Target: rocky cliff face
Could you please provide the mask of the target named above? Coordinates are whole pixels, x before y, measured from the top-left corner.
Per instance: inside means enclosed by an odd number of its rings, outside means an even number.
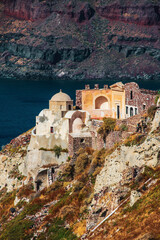
[[[0,28],[0,50],[1,74],[9,76],[38,76],[82,78],[122,77],[145,78],[158,78],[160,66],[160,36],[159,32],[160,14],[160,7],[158,2],[153,3],[149,0],[140,0],[133,4],[130,0],[118,1],[83,1],[42,1],[36,0],[32,1],[14,0],[8,0],[6,1],[1,1],[0,10],[0,17],[2,24]]]
[[[141,196],[139,187],[137,192],[133,191],[132,194],[130,187],[131,182],[135,184],[141,181],[142,176],[148,167],[155,168],[160,165],[160,150],[159,146],[160,138],[159,131],[160,113],[159,108],[156,113],[155,117],[152,123],[152,129],[143,143],[138,145],[135,145],[128,147],[123,144],[116,149],[112,154],[106,157],[104,166],[100,173],[97,175],[95,184],[94,189],[94,194],[95,194],[90,207],[90,216],[88,219],[87,227],[91,228],[103,220],[105,216],[109,215],[121,202],[127,195],[131,194],[130,204],[133,205],[138,199]]]
[[[31,0],[27,1],[23,1],[19,0],[13,1],[8,0],[6,1],[5,2],[5,7],[4,11],[6,15],[16,17],[14,18],[29,20],[34,20],[41,19],[45,18],[50,15],[51,11],[51,4],[50,4],[45,1],[33,1]]]
[[[125,22],[138,24],[143,25],[158,25],[160,21],[160,8],[156,3],[155,5],[151,4],[143,3],[141,0],[141,3],[126,3],[121,5],[120,3],[109,4],[105,6],[100,6],[102,7],[97,8],[97,10],[102,17],[113,20],[119,21],[123,21]]]

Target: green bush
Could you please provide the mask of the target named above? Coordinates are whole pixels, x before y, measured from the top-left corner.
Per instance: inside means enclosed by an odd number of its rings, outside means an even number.
[[[55,153],[56,157],[60,158],[58,157],[60,156],[62,151],[62,147],[60,146],[55,145],[53,149],[53,150]]]
[[[39,236],[38,239],[38,240],[42,240],[46,239],[51,240],[75,240],[77,239],[76,235],[74,235],[71,231],[71,229],[69,229],[65,228],[65,226],[64,221],[58,218],[56,218],[51,224],[51,226],[49,228],[47,233],[45,235],[44,233]]]
[[[57,145],[54,145],[53,149],[47,149],[42,147],[38,150],[49,151],[54,151],[57,158],[58,157],[59,159],[59,155],[60,156],[62,152],[64,152],[68,153],[68,149],[66,148],[67,149],[62,149],[62,147]]]
[[[123,123],[120,127],[121,131],[128,131],[128,126],[124,124]]]
[[[1,233],[0,240],[30,240],[33,235],[32,233],[29,233],[29,231],[32,227],[33,225],[33,221],[25,219],[21,219],[20,217],[17,217],[8,224],[4,231],[4,232]]]

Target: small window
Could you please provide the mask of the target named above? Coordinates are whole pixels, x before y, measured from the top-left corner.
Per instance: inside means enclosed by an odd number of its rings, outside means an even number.
[[[133,91],[130,91],[130,99],[133,99]]]
[[[146,109],[146,105],[144,103],[143,105],[143,110],[145,110]]]
[[[50,129],[51,134],[52,133],[54,132],[54,128],[52,126]]]
[[[68,105],[68,110],[72,110],[72,106],[70,105]]]
[[[135,115],[137,115],[137,108],[135,108]]]
[[[126,114],[128,114],[128,107],[126,107]]]
[[[60,110],[62,110],[62,105],[60,105]]]
[[[79,141],[82,143],[84,143],[85,140],[83,138]]]

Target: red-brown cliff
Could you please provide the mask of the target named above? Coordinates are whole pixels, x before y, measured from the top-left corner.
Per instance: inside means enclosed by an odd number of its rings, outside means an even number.
[[[100,1],[60,0],[62,1],[54,0],[0,0],[0,18],[1,22],[0,31],[0,61],[4,67],[0,71],[8,75],[10,71],[14,75],[29,74],[30,77],[34,74],[42,76],[60,76],[80,78],[124,77],[143,78],[159,78],[160,74],[160,34],[159,30],[160,18],[160,4],[158,1],[144,0],[136,0],[134,3],[130,0]]]

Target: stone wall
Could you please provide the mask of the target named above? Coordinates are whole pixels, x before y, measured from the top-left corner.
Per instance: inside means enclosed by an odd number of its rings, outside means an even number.
[[[137,123],[141,121],[142,116],[143,115],[139,114],[132,117],[122,120],[116,120],[116,125],[120,128],[122,125],[126,125],[127,129],[127,131],[123,131],[119,130],[120,131],[114,131],[109,134],[106,138],[106,149],[110,149],[111,148],[117,143],[128,137],[131,133],[136,132]],[[98,128],[103,124],[103,121],[96,120],[92,120],[91,134],[92,136],[92,145],[93,149],[97,149],[98,150],[102,149],[104,147],[104,143],[102,138],[100,134],[97,133]]]
[[[69,155],[72,156],[73,156],[73,160],[77,159],[76,158],[76,154],[80,148],[86,149],[84,148],[88,147],[92,147],[92,138],[90,134],[90,137],[88,133],[88,136],[86,136],[83,134],[78,135],[74,134],[69,134]]]
[[[133,82],[129,83],[126,83],[125,86],[125,97],[126,105],[129,106],[137,107],[138,109],[138,113],[142,113],[143,111],[148,109],[150,106],[155,104],[155,99],[157,92],[157,91],[146,90],[144,89],[140,89],[137,83]]]
[[[82,90],[76,90],[76,106],[80,109],[82,109]]]

